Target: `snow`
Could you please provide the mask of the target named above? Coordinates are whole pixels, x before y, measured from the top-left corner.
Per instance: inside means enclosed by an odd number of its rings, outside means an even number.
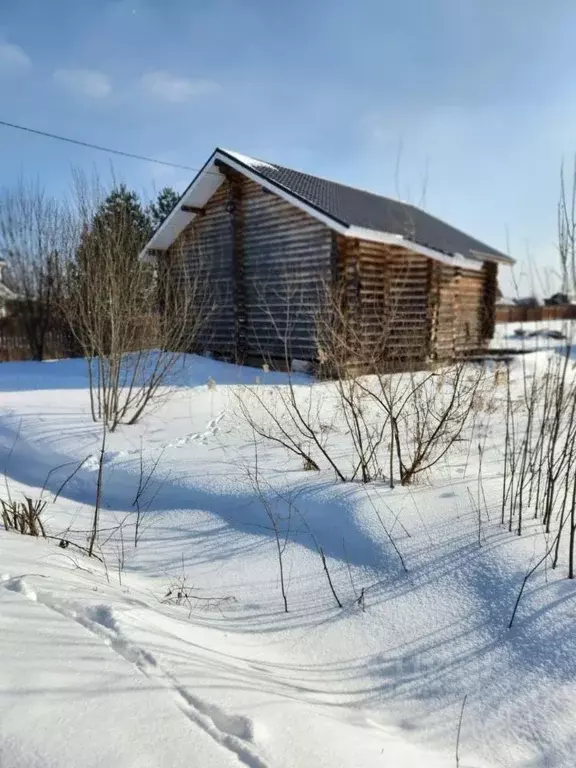
[[[451,266],[478,272],[482,270],[483,266],[483,262],[479,260],[466,257],[460,254],[449,255],[415,242],[410,239],[398,234],[391,233],[355,226],[351,226],[346,229],[345,237],[395,245],[408,243],[411,251],[421,254],[438,262]]]
[[[510,349],[520,352],[532,352],[550,350],[562,350],[565,346],[562,336],[566,339],[573,339],[576,331],[576,322],[568,320],[551,320],[543,322],[529,321],[531,322],[500,323],[496,325],[495,332],[492,342],[492,347],[500,349]]]
[[[93,766],[246,766],[250,768],[454,766],[457,727],[463,699],[467,695],[460,740],[461,768],[571,766],[576,743],[574,589],[561,569],[534,574],[512,630],[506,629],[524,573],[546,548],[538,521],[530,521],[522,538],[499,527],[503,421],[488,407],[477,416],[485,444],[483,483],[490,519],[483,517],[478,547],[478,516],[470,500],[477,488],[478,462],[468,444],[457,447],[436,472],[410,488],[337,483],[329,472],[307,472],[278,446],[259,442],[259,465],[269,503],[285,520],[292,509],[285,559],[289,613],[283,611],[273,530],[247,476],[254,459],[253,434],[238,416],[237,400],[248,388],[274,397],[275,387],[285,386],[286,375],[190,356],[160,401],[138,424],[109,435],[105,459],[100,562],[72,548],[0,530],[0,764],[3,768]],[[84,361],[0,364],[0,453],[5,480],[0,497],[42,496],[49,502],[44,516],[51,534],[85,544],[94,498],[101,428],[91,421]],[[146,468],[159,463],[142,503],[147,506],[140,543],[134,548],[134,504],[141,458]],[[303,373],[295,378],[299,398],[316,397],[330,410],[334,385],[314,382]],[[558,340],[512,365],[513,386],[558,344]],[[335,606],[310,530],[324,550],[343,609]],[[406,573],[381,524],[392,534],[406,564]],[[178,599],[173,585],[183,584],[196,597]],[[499,328],[495,345],[507,340],[514,329]],[[346,453],[346,436],[335,432],[332,438]],[[84,464],[53,500],[71,471],[83,460]],[[357,601],[365,589],[364,611]]]
[[[265,161],[259,160],[231,150],[223,149],[222,151],[229,155],[238,161],[257,171],[261,168],[265,168],[273,170],[277,167]]]

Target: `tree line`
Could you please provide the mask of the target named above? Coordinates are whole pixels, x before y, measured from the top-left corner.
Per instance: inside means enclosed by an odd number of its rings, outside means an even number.
[[[171,211],[179,198],[173,188],[166,187],[146,205],[138,194],[121,183],[106,191],[98,180],[75,173],[71,198],[53,198],[35,185],[21,184],[0,194],[0,256],[7,261],[7,283],[17,297],[12,306],[10,322],[17,323],[29,346],[30,358],[45,360],[52,332],[65,335],[68,356],[76,355],[86,358],[92,417],[111,432],[120,424],[137,422],[149,402],[171,385],[171,374],[183,353],[192,350],[202,322],[208,317],[207,284],[200,269],[170,268],[164,259],[150,261],[139,257],[151,235]]]
[[[37,185],[20,182],[15,188],[7,188],[0,192],[0,257],[6,261],[4,281],[17,297],[9,306],[9,311],[23,333],[32,359],[41,360],[45,358],[47,338],[50,332],[67,326],[63,305],[73,284],[76,293],[84,286],[85,293],[92,289],[99,268],[110,255],[110,248],[114,243],[114,259],[122,268],[135,266],[140,252],[156,228],[160,225],[176,204],[178,196],[173,188],[165,187],[146,205],[138,194],[121,182],[104,194],[98,182],[89,181],[76,174],[72,200],[55,199],[49,196]]]

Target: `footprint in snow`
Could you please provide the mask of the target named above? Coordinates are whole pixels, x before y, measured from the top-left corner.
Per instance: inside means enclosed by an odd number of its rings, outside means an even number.
[[[184,437],[178,440],[175,444],[171,444],[176,447],[181,447],[197,439],[199,435],[195,434],[191,434]]]
[[[201,699],[179,684],[173,676],[162,668],[153,654],[129,641],[122,633],[116,614],[112,607],[104,604],[87,606],[65,601],[61,602],[53,600],[49,594],[38,595],[21,577],[11,578],[9,574],[4,574],[0,577],[4,588],[20,594],[29,600],[36,601],[79,624],[101,638],[104,644],[149,677],[154,678],[173,693],[182,712],[189,720],[201,728],[221,746],[234,754],[247,768],[269,768],[268,764],[253,750],[252,744],[258,738],[268,736],[264,729],[247,716],[228,714],[217,706]]]
[[[111,451],[105,453],[103,459],[103,464],[106,465],[115,461],[126,458],[130,452],[122,451]],[[100,457],[97,455],[93,454],[84,462],[83,467],[88,470],[95,471],[99,469]],[[130,453],[135,453],[134,451]]]
[[[110,606],[104,605],[96,605],[98,606],[93,606],[86,609],[86,617],[91,620],[100,625],[115,632],[119,632],[119,626],[113,611]]]
[[[11,578],[8,575],[8,579],[2,578],[3,586],[9,591],[21,594],[22,596],[31,601],[36,602],[37,600],[37,594],[21,577]]]
[[[224,416],[224,410],[218,414],[218,416],[210,421],[207,426],[207,431],[211,433],[211,434],[215,434],[218,430],[218,426],[220,422]]]
[[[199,433],[192,433],[181,438],[173,443],[168,443],[166,447],[168,448],[177,447],[182,447],[195,441],[199,441],[206,446],[209,437],[215,435],[219,430],[219,424],[226,413],[222,412],[216,417],[208,422],[205,432]]]

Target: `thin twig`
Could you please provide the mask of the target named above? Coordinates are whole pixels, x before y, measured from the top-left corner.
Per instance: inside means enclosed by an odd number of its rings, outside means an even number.
[[[458,727],[456,745],[456,755],[455,753],[456,761],[456,768],[459,768],[460,762],[459,750],[460,744],[461,729],[464,711],[467,699],[467,693],[463,698]]]

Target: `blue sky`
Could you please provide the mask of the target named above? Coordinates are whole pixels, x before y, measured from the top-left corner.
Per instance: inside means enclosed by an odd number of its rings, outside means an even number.
[[[576,152],[576,4],[571,0],[363,0],[187,0],[0,0],[0,119],[195,167],[218,145],[417,203],[424,194],[426,209],[496,247],[506,249],[524,263],[529,253],[541,274],[555,267],[555,212],[560,161]],[[38,178],[48,189],[59,192],[68,186],[71,166],[117,175],[142,192],[170,184],[181,190],[192,174],[108,156],[0,128],[0,184],[13,184],[20,176]]]

